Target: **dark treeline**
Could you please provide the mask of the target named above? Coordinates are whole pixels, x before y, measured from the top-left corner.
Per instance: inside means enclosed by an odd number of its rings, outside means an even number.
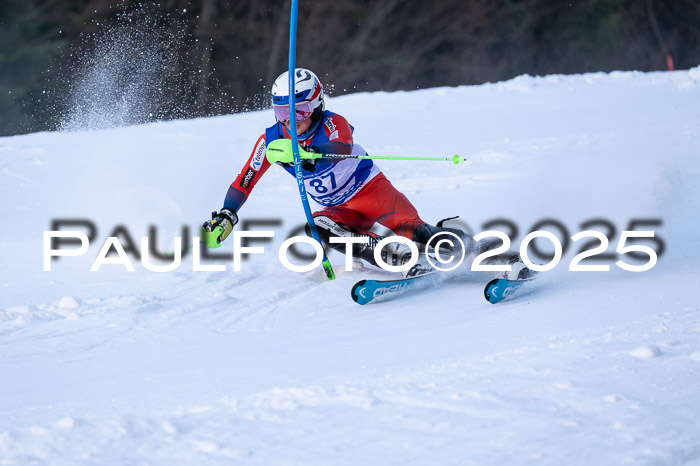
[[[300,0],[297,64],[315,70],[335,95],[360,91],[412,89],[446,85],[474,84],[507,79],[525,73],[534,75],[619,70],[666,70],[669,55],[678,70],[700,65],[700,0],[441,0],[430,2],[414,0],[360,0],[316,1]],[[179,32],[173,76],[195,76],[182,82],[177,96],[190,117],[248,110],[266,105],[266,93],[273,79],[287,67],[289,3],[278,0],[163,0],[159,2],[92,0],[0,0],[0,135],[55,128],[56,117],[47,102],[66,92],[79,55],[90,54],[88,37],[108,25],[118,23],[126,11],[156,19],[152,24]],[[158,118],[182,117],[165,113]]]

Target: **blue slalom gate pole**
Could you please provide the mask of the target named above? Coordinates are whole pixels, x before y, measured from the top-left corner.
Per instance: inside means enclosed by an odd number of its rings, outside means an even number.
[[[290,31],[289,48],[289,113],[290,117],[289,124],[289,131],[291,136],[293,156],[295,172],[302,204],[312,236],[323,248],[310,208],[303,180],[296,130],[295,93],[295,62],[298,0],[292,0],[291,5]],[[324,250],[322,263],[326,274],[329,280],[336,279],[331,265]]]

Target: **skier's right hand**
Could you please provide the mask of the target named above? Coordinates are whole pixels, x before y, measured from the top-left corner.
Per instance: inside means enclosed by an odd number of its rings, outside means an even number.
[[[234,227],[238,222],[237,214],[233,211],[223,207],[218,213],[212,211],[212,219],[204,223],[201,228],[200,237],[201,242],[209,248],[218,248],[223,241],[228,237]]]

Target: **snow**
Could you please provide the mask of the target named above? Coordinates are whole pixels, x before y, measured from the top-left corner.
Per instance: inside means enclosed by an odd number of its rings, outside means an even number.
[[[241,219],[279,219],[279,226],[252,226],[248,229],[273,230],[276,238],[234,272],[231,259],[217,259],[209,264],[226,264],[227,272],[194,272],[191,253],[174,272],[149,272],[131,255],[136,272],[111,264],[89,271],[107,237],[123,225],[136,244],[155,224],[159,251],[169,251],[184,225],[193,232],[220,203],[259,135],[273,119],[271,111],[94,131],[46,133],[0,138],[0,189],[3,219],[0,236],[0,464],[553,464],[693,464],[700,461],[699,388],[700,323],[698,303],[691,289],[698,276],[697,212],[700,134],[700,83],[697,69],[667,73],[616,72],[568,76],[521,77],[502,83],[390,93],[357,94],[329,99],[327,107],[346,116],[356,128],[355,137],[372,155],[466,156],[471,165],[425,162],[381,162],[389,179],[413,201],[426,222],[456,215],[475,234],[493,219],[508,219],[517,226],[513,248],[540,219],[557,219],[571,235],[590,227],[610,235],[610,253],[632,218],[662,221],[652,228],[667,247],[656,266],[646,273],[625,272],[609,261],[611,272],[568,272],[568,265],[581,246],[571,244],[559,266],[543,276],[539,287],[521,299],[492,306],[481,297],[487,274],[377,305],[359,306],[350,300],[350,288],[358,279],[382,277],[381,272],[359,269],[342,273],[343,256],[330,254],[339,278],[329,283],[320,270],[300,275],[283,268],[276,255],[281,242],[304,220],[294,180],[273,166],[241,212]],[[53,260],[50,272],[43,272],[43,233],[55,219],[90,219],[98,230],[86,255]],[[617,230],[613,234],[600,224],[584,227],[592,219],[604,219]],[[231,242],[215,253],[232,251]]]

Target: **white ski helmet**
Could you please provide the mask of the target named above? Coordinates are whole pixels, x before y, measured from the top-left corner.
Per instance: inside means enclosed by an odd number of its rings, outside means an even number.
[[[311,117],[313,122],[320,119],[325,108],[324,101],[324,93],[322,85],[319,79],[312,71],[302,68],[295,68],[295,100],[296,120],[301,121]],[[271,94],[273,108],[277,120],[281,122],[289,122],[289,83],[288,70],[279,76],[275,81],[272,87]]]

